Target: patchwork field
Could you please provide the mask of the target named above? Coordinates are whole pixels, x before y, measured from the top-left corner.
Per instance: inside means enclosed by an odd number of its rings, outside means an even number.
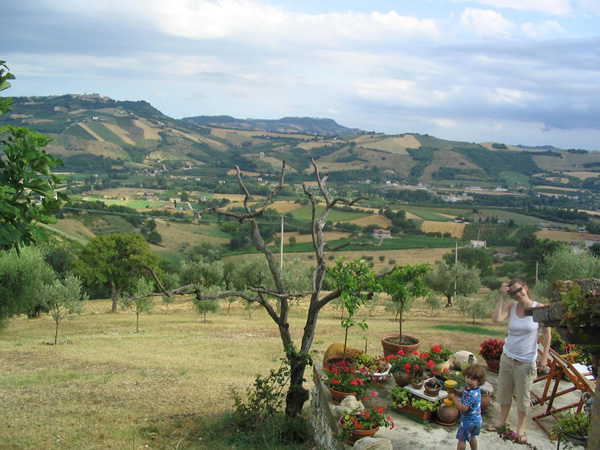
[[[423,221],[421,226],[421,230],[425,232],[438,232],[443,234],[446,233],[450,233],[453,237],[462,238],[466,224],[464,223],[445,222],[431,221]]]
[[[569,242],[580,239],[582,233],[575,232],[571,232],[555,230],[539,230],[534,234],[540,239],[547,239],[556,241]]]

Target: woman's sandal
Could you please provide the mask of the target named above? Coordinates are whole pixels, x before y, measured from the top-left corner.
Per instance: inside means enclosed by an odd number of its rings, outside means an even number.
[[[504,425],[500,425],[492,424],[486,428],[486,431],[491,432],[496,432]]]

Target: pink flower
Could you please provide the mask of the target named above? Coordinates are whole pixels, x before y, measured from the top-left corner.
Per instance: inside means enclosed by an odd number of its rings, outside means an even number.
[[[340,382],[339,380],[334,378],[334,379],[331,380],[331,383],[334,384],[339,384]]]
[[[434,364],[433,360],[429,360],[427,363],[427,367],[430,369],[433,368]]]
[[[377,395],[375,391],[371,392],[371,397],[376,397]]]
[[[436,345],[432,347],[433,352],[436,353],[440,353],[441,351],[442,350],[440,345]]]

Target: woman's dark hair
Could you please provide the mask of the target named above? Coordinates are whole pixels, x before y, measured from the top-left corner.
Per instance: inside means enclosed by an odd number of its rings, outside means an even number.
[[[468,377],[474,379],[478,381],[480,386],[486,381],[486,371],[481,365],[473,364],[466,367],[462,372],[463,376]]]
[[[522,286],[527,286],[527,284],[525,282],[518,278],[513,278],[508,282],[508,286],[511,287],[515,285],[515,284],[519,284]]]

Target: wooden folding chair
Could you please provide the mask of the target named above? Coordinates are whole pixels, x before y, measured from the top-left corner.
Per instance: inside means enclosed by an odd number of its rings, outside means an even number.
[[[593,396],[595,389],[595,382],[587,378],[587,374],[580,372],[573,364],[574,358],[570,355],[561,355],[550,348],[549,356],[550,362],[550,372],[537,378],[541,380],[545,380],[545,385],[542,394],[539,396],[534,394],[535,401],[531,403],[543,405],[547,401],[547,406],[544,413],[534,416],[533,420],[552,438],[551,432],[541,420],[550,416],[556,419],[556,413],[569,409],[576,408],[576,412],[581,412],[585,402],[580,394],[578,401],[557,408],[553,408],[554,400],[558,397],[577,390],[582,394],[588,392]],[[570,386],[559,390],[561,381],[564,375],[567,377],[571,384]]]

